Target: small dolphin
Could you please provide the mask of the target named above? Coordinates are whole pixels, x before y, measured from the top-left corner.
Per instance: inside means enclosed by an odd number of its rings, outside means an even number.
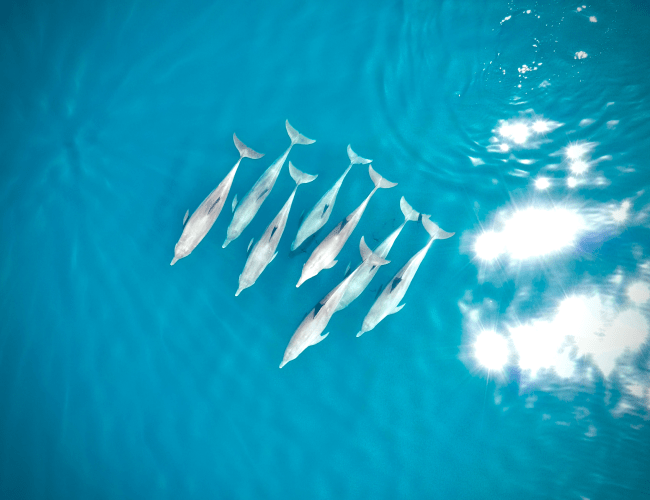
[[[399,312],[404,306],[404,304],[398,306],[399,302],[402,300],[422,261],[434,240],[439,239],[446,239],[456,234],[446,232],[441,229],[434,223],[430,221],[428,215],[422,215],[422,222],[430,237],[428,243],[407,262],[398,272],[385,287],[381,295],[377,298],[364,320],[361,331],[357,333],[357,337],[368,331],[372,330],[375,326],[387,316]]]
[[[218,217],[222,209],[230,190],[235,175],[242,159],[243,158],[258,159],[265,155],[256,152],[247,146],[237,138],[236,134],[233,134],[233,140],[240,154],[240,158],[235,165],[224,179],[205,199],[185,224],[189,209],[184,220],[184,228],[181,236],[175,247],[175,255],[170,265],[174,265],[178,260],[189,255],[205,236],[211,228]]]
[[[350,160],[350,164],[333,186],[326,192],[304,218],[300,227],[296,237],[291,246],[292,251],[296,250],[307,238],[323,227],[328,220],[336,200],[337,195],[344,180],[351,168],[355,164],[370,164],[372,160],[362,158],[353,151],[350,145],[347,145],[347,152]]]
[[[285,351],[280,367],[281,368],[296,357],[308,347],[318,343],[327,337],[328,333],[321,335],[335,311],[338,304],[343,296],[348,285],[354,278],[356,270],[346,278],[311,310],[300,324],[294,333]],[[375,253],[371,253],[366,259],[373,265],[381,266],[390,263],[380,257]]]
[[[233,217],[227,231],[227,237],[222,246],[224,249],[232,241],[237,238],[252,220],[258,211],[262,204],[273,188],[282,167],[294,144],[301,144],[305,145],[314,143],[315,141],[302,135],[292,127],[286,119],[285,125],[291,140],[291,144],[287,150],[277,159],[268,168],[260,177],[248,193],[243,198],[236,207]]]
[[[277,253],[276,249],[284,231],[292,203],[299,185],[311,182],[317,178],[317,175],[310,175],[302,172],[295,168],[290,160],[289,165],[290,174],[296,183],[296,185],[287,201],[280,211],[269,225],[262,236],[255,245],[249,255],[242,273],[239,277],[239,287],[235,294],[237,296],[246,288],[252,286],[260,275],[271,261],[276,257]]]
[[[359,296],[367,287],[379,269],[379,267],[371,264],[367,259],[371,252],[362,238],[360,249],[362,259],[362,263],[354,270],[357,271],[355,278],[349,285],[335,312],[339,311],[345,308]],[[411,207],[402,195],[400,202],[400,207],[404,216],[404,222],[387,237],[381,244],[377,246],[374,252],[382,258],[386,259],[395,241],[408,221],[417,221],[420,214]]]
[[[340,252],[362,216],[370,199],[379,188],[391,188],[397,185],[397,183],[392,183],[377,173],[369,165],[369,174],[375,185],[374,189],[358,207],[334,228],[320,244],[315,249],[303,267],[301,276],[296,286],[298,287],[304,282],[317,274],[324,269],[328,269],[334,266],[337,262],[335,259]]]

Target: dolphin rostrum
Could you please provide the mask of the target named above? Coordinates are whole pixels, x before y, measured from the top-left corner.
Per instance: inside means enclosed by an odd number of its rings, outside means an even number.
[[[316,247],[303,267],[301,276],[296,286],[297,288],[304,282],[314,276],[324,269],[328,269],[334,266],[337,262],[335,259],[340,252],[362,216],[370,199],[379,188],[391,188],[398,185],[385,179],[377,173],[369,165],[369,174],[375,185],[374,189],[359,206],[333,229],[320,244]]]
[[[422,215],[422,223],[430,236],[428,243],[407,262],[390,281],[385,287],[382,293],[376,300],[368,313],[364,319],[361,331],[357,332],[357,337],[368,331],[372,330],[375,326],[387,316],[399,312],[404,306],[404,304],[397,306],[403,298],[421,263],[434,240],[439,239],[446,239],[456,234],[443,231],[434,223],[430,221],[428,215]]]
[[[291,140],[291,144],[285,152],[269,166],[267,170],[263,173],[251,189],[241,200],[236,207],[234,213],[233,218],[227,230],[227,237],[222,246],[224,248],[232,241],[237,238],[252,220],[258,211],[262,204],[273,188],[282,167],[294,144],[301,144],[305,145],[314,143],[315,141],[302,135],[289,124],[287,119],[285,125]]]
[[[323,227],[328,220],[336,200],[337,195],[345,178],[354,164],[370,164],[372,160],[366,159],[359,156],[353,151],[350,145],[347,145],[347,152],[351,163],[336,182],[321,198],[304,218],[296,237],[291,246],[292,251],[299,247],[307,238]]]
[[[367,258],[372,252],[367,246],[362,237],[360,248],[362,259],[362,263],[355,269],[356,275],[347,288],[335,312],[344,309],[360,295],[364,291],[379,269],[379,267],[370,263]],[[420,214],[411,207],[402,195],[400,202],[400,207],[404,216],[404,222],[387,237],[381,244],[377,246],[374,252],[383,259],[386,259],[395,241],[408,221],[418,221]]]
[[[280,367],[281,368],[289,362],[294,359],[308,347],[318,343],[327,337],[328,333],[321,335],[335,311],[349,284],[354,278],[356,270],[346,278],[311,310],[303,320],[294,333],[285,351]],[[373,265],[380,266],[390,263],[380,257],[375,253],[370,253],[366,259]]]
[[[260,275],[271,261],[276,257],[277,253],[276,249],[281,238],[286,225],[287,220],[298,186],[302,184],[311,182],[317,178],[317,175],[310,175],[302,172],[293,166],[290,160],[289,165],[290,174],[296,183],[296,185],[288,199],[280,211],[266,229],[264,233],[255,245],[249,255],[242,273],[239,277],[239,287],[235,295],[237,296],[246,288],[252,286]]]
[[[205,236],[211,228],[218,217],[222,209],[230,190],[235,175],[242,159],[243,158],[258,159],[265,155],[256,152],[247,146],[237,138],[236,134],[233,134],[233,140],[240,154],[240,158],[228,174],[223,180],[205,199],[185,224],[188,212],[184,220],[184,228],[181,236],[175,247],[175,255],[170,265],[174,265],[178,260],[189,255]]]

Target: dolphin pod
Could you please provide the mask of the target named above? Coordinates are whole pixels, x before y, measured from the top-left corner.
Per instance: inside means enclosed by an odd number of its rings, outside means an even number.
[[[222,209],[230,190],[234,177],[243,158],[258,159],[265,155],[256,152],[247,146],[237,138],[236,134],[233,134],[233,140],[240,154],[240,158],[235,165],[219,185],[210,193],[187,221],[189,210],[186,213],[183,221],[184,227],[181,237],[175,246],[175,256],[169,265],[174,265],[178,260],[185,257],[190,254],[201,241],[209,231],[218,217]]]
[[[371,330],[388,315],[397,313],[403,308],[405,304],[399,305],[410,285],[422,261],[426,255],[433,241],[437,239],[446,239],[456,234],[444,231],[438,227],[435,223],[431,222],[428,215],[422,215],[422,224],[430,236],[429,240],[426,245],[409,260],[388,283],[367,314],[363,321],[362,328],[357,334],[357,337]]]
[[[293,202],[298,187],[302,184],[311,182],[317,178],[317,175],[310,175],[302,172],[295,168],[291,162],[289,162],[289,168],[290,174],[296,183],[296,185],[288,199],[280,211],[269,225],[262,236],[254,246],[248,257],[243,271],[239,278],[239,287],[235,295],[238,296],[242,290],[253,285],[257,279],[270,262],[276,257],[277,253],[276,249],[284,231],[291,206]]]
[[[321,335],[335,311],[348,286],[355,276],[357,269],[346,278],[310,311],[300,324],[294,333],[285,351],[280,367],[281,368],[289,362],[294,359],[308,347],[317,344],[327,337],[328,333]],[[378,266],[390,263],[383,259],[376,253],[371,252],[366,258],[371,265]],[[364,245],[362,237],[361,244]]]
[[[379,267],[372,264],[367,258],[368,254],[372,252],[365,244],[363,237],[360,249],[362,259],[362,263],[355,269],[357,272],[347,288],[335,312],[339,311],[345,308],[359,296],[367,287],[372,280],[379,269]],[[396,229],[380,244],[376,248],[374,252],[382,258],[386,259],[395,241],[408,221],[418,221],[420,214],[411,207],[402,195],[400,202],[400,207],[404,217],[404,222]]]
[[[286,151],[268,167],[251,189],[238,204],[235,209],[233,217],[227,231],[227,237],[222,246],[224,249],[232,241],[237,238],[253,219],[263,203],[270,193],[274,186],[281,169],[284,164],[289,153],[295,144],[305,145],[312,144],[316,141],[302,135],[289,124],[287,119],[285,125],[291,141],[290,145]]]
[[[329,219],[332,210],[336,200],[337,195],[343,182],[353,165],[358,164],[369,164],[372,160],[366,159],[359,156],[353,151],[350,145],[347,145],[347,151],[350,163],[344,172],[332,187],[326,192],[305,217],[291,246],[292,251],[299,247],[308,237],[315,233],[324,226]]]
[[[399,206],[405,219],[389,236],[372,251],[361,236],[359,247],[362,261],[350,274],[346,268],[344,279],[334,288],[306,315],[293,334],[285,350],[280,369],[300,355],[306,348],[322,341],[329,333],[323,334],[333,314],[345,308],[367,288],[381,266],[389,264],[386,258],[408,221],[421,222],[429,236],[429,240],[395,275],[383,289],[366,315],[357,337],[375,328],[385,317],[402,309],[405,304],[400,304],[425,256],[435,239],[445,239],[454,235],[443,230],[430,220],[430,215],[422,215],[411,207],[402,195]],[[235,295],[239,296],[243,290],[253,285],[278,254],[278,246],[285,230],[298,187],[315,180],[318,176],[301,172],[289,161],[289,173],[296,184],[287,200],[260,237],[251,239],[247,250],[248,254]],[[190,254],[207,234],[220,214],[230,191],[236,172],[243,158],[257,159],[265,156],[244,145],[233,133],[233,139],[241,157],[223,180],[203,201],[191,216],[186,212],[183,221],[184,229],[174,249],[174,256],[171,265]],[[337,263],[336,259],[359,222],[376,190],[391,188],[398,185],[384,178],[368,165],[368,172],[375,186],[362,203],[333,229],[317,246],[304,264],[296,287]],[[311,144],[315,141],[302,135],[285,120],[285,126],[291,142],[286,151],[271,164],[239,202],[236,195],[232,202],[233,217],[228,228],[224,248],[241,234],[250,223],[273,188],[294,144]],[[371,160],[359,157],[348,144],[347,151],[350,162],[346,170],[311,209],[300,224],[290,250],[295,250],[327,223],[343,182],[354,164],[371,164]]]
[[[372,191],[361,204],[332,230],[320,244],[316,247],[303,267],[300,279],[296,285],[298,287],[307,280],[315,276],[324,269],[328,269],[334,266],[337,262],[336,257],[340,252],[361,218],[370,200],[377,190],[381,188],[391,188],[397,185],[397,183],[393,183],[384,178],[373,170],[372,166],[369,166],[369,173],[371,178],[375,185]]]

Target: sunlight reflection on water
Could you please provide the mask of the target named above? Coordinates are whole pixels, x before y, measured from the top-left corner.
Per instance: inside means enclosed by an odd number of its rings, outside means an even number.
[[[642,190],[623,200],[606,202],[585,198],[583,190],[605,188],[613,183],[597,167],[600,162],[613,159],[608,155],[591,159],[599,143],[591,141],[572,141],[549,155],[547,162],[525,156],[552,141],[552,132],[564,125],[538,116],[530,110],[513,119],[500,120],[486,149],[495,155],[511,154],[504,162],[516,161],[521,166],[508,172],[515,177],[532,177],[529,193],[488,215],[478,229],[464,234],[461,246],[471,256],[478,270],[478,289],[468,291],[459,304],[464,317],[464,360],[472,371],[487,372],[487,376],[499,380],[515,377],[523,387],[533,386],[538,388],[579,387],[592,384],[601,376],[609,381],[620,380],[629,396],[610,409],[614,416],[636,411],[637,407],[650,409],[650,382],[644,374],[642,351],[649,338],[650,282],[649,262],[643,260],[644,249],[641,241],[616,243],[630,227],[647,224],[647,207],[635,210],[635,201],[646,193]],[[611,240],[607,248],[632,249],[632,266],[616,267],[615,271],[602,276],[597,267],[579,276],[575,274],[576,267],[595,260]],[[514,285],[514,296],[506,307],[485,295],[482,284],[490,284],[502,291],[506,285]],[[612,177],[634,172],[635,168],[610,168],[605,172]],[[546,201],[541,204],[535,193],[545,192]],[[470,158],[474,166],[483,165],[484,159]],[[580,127],[590,126],[594,120],[581,120]]]

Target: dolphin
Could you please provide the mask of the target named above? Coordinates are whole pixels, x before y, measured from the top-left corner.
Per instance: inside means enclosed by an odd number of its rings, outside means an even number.
[[[289,362],[294,359],[308,347],[318,343],[327,337],[328,333],[321,335],[335,311],[349,284],[354,278],[356,270],[346,278],[313,308],[302,321],[294,333],[285,351],[280,367],[281,368]],[[370,253],[366,259],[373,265],[380,266],[390,263],[380,257],[375,253]]]
[[[239,277],[239,287],[235,294],[237,297],[244,289],[253,285],[257,279],[267,266],[277,255],[276,249],[284,231],[288,217],[298,186],[302,184],[311,182],[317,178],[317,175],[310,175],[302,172],[293,166],[290,160],[289,165],[290,174],[296,183],[296,185],[288,199],[280,211],[266,229],[264,233],[255,245],[249,255],[242,273]]]
[[[228,174],[223,180],[205,199],[185,224],[189,211],[186,214],[184,220],[184,228],[181,236],[175,247],[175,255],[170,265],[174,265],[178,260],[189,255],[205,236],[211,228],[218,217],[222,209],[230,190],[235,175],[242,159],[243,158],[258,159],[265,155],[256,152],[242,143],[234,133],[233,140],[240,154],[240,158]]]
[[[324,269],[328,269],[334,266],[337,262],[335,259],[340,252],[362,216],[370,199],[379,188],[391,188],[397,185],[397,183],[393,183],[384,178],[373,170],[372,166],[369,166],[369,174],[375,185],[373,190],[359,206],[333,229],[321,243],[316,247],[303,267],[301,276],[296,286],[297,288],[304,282],[317,274]]]
[[[287,119],[285,125],[291,140],[291,144],[285,152],[269,166],[267,170],[263,173],[251,189],[236,206],[232,220],[227,230],[227,237],[222,246],[224,249],[232,241],[237,238],[252,220],[258,211],[262,204],[273,188],[282,167],[290,151],[295,144],[300,144],[307,145],[316,142],[302,135],[289,124]]]
[[[404,306],[404,304],[397,306],[403,298],[421,263],[434,240],[439,239],[446,239],[456,234],[443,231],[434,223],[430,221],[428,215],[422,215],[422,223],[430,236],[428,243],[408,261],[388,283],[381,294],[376,300],[368,313],[364,319],[361,331],[357,332],[357,338],[364,333],[371,330],[388,315],[398,313]]]
[[[336,200],[337,195],[345,178],[354,164],[370,164],[372,160],[366,159],[359,156],[353,151],[349,144],[346,149],[350,160],[350,164],[333,186],[326,192],[304,218],[296,237],[291,246],[292,251],[299,247],[307,238],[323,227],[328,220]]]
[[[362,237],[360,247],[360,251],[362,258],[362,263],[355,269],[356,275],[347,288],[335,312],[339,311],[345,308],[359,296],[364,291],[379,269],[379,267],[370,263],[367,258],[372,253]],[[383,259],[386,259],[395,241],[408,221],[418,221],[420,214],[411,207],[402,195],[400,202],[400,207],[405,218],[403,223],[388,236],[381,244],[377,246],[374,252]]]

